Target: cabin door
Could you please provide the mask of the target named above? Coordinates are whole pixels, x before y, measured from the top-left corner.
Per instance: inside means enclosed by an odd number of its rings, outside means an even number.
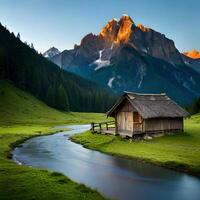
[[[142,121],[141,117],[138,112],[134,112],[133,115],[133,130],[134,132],[138,132],[142,131]]]
[[[129,112],[121,112],[117,114],[118,129],[120,131],[133,131],[133,113]]]
[[[125,112],[125,130],[128,131],[133,131],[133,113],[131,112]]]

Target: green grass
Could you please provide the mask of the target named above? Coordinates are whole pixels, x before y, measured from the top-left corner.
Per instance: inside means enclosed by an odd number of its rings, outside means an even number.
[[[61,123],[65,124],[76,123],[89,123],[92,121],[101,121],[106,120],[105,114],[89,113],[88,114],[82,113],[77,113],[69,112],[71,113],[60,112],[55,109],[51,108],[31,95],[18,89],[12,85],[5,81],[0,80],[0,125],[19,124],[56,124]]]
[[[48,127],[38,125],[27,126],[23,126],[17,125],[17,126],[5,128],[0,127],[0,199],[6,199],[11,200],[24,199],[28,200],[37,199],[42,199],[46,200],[55,199],[65,199],[69,200],[86,199],[104,199],[99,193],[86,187],[83,185],[78,184],[61,174],[50,172],[46,170],[41,170],[15,164],[13,161],[7,158],[11,149],[12,145],[10,144],[16,144],[16,141],[21,141],[28,137],[37,135],[38,134],[47,134],[51,133]]]
[[[85,113],[62,113],[45,105],[32,96],[16,88],[10,84],[4,81],[0,81],[0,199],[17,200],[25,199],[28,200],[39,199],[44,200],[65,199],[70,200],[85,199],[89,200],[98,199],[96,200],[105,199],[98,192],[90,189],[80,184],[74,182],[62,174],[15,164],[10,158],[10,152],[12,148],[24,140],[33,136],[53,133],[51,127],[57,124],[88,123],[92,121],[98,121],[105,120],[105,114]]]
[[[88,148],[99,150],[99,151],[124,157],[134,158],[153,163],[158,165],[163,166],[181,171],[195,175],[200,176],[200,114],[193,116],[185,121],[185,131],[186,132],[172,135],[168,135],[150,140],[146,141],[135,141],[131,143],[129,140],[114,136],[94,134],[88,131],[83,134],[79,134],[72,137],[72,140],[81,144]]]

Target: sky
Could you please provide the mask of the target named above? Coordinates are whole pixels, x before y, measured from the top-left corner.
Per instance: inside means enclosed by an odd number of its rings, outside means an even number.
[[[109,19],[114,18],[118,19],[124,14],[129,14],[136,24],[140,23],[155,30],[164,34],[175,42],[176,46],[181,52],[193,49],[200,50],[200,0],[0,0],[0,22],[12,32],[16,34],[19,32],[21,36],[21,40],[29,43],[33,43],[36,50],[43,52],[53,46],[57,47],[60,50],[69,49],[73,48],[74,44],[79,44],[81,40],[86,34],[91,33],[98,34]]]

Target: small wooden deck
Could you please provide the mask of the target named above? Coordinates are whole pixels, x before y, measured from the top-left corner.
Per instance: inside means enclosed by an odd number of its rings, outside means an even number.
[[[102,134],[107,135],[105,134],[112,135],[119,135],[124,138],[139,138],[144,136],[145,135],[154,135],[162,133],[162,134],[170,132],[179,132],[184,130],[175,129],[163,130],[158,130],[142,132],[141,129],[140,123],[134,123],[133,131],[125,130],[116,130],[116,122],[114,121],[108,121],[106,122],[96,123],[92,122],[91,125],[91,129],[92,133]]]
[[[91,129],[92,133],[97,133],[106,134],[110,134],[115,135],[115,121],[109,121],[107,122],[96,123],[92,122],[91,125]]]
[[[133,133],[134,132],[122,130],[118,130],[116,134],[115,121],[110,121],[106,122],[96,123],[92,122],[91,125],[91,129],[92,133],[107,134],[115,135],[119,135],[123,137],[130,137],[130,138],[134,136],[135,135],[137,135],[143,133],[138,131]]]
[[[91,125],[91,129],[92,133],[97,133],[106,134],[110,134],[115,135],[115,121],[109,121],[107,122],[96,123],[92,122]]]
[[[104,134],[116,135],[115,130],[115,128],[109,128],[108,130],[106,129],[102,129],[101,133]]]

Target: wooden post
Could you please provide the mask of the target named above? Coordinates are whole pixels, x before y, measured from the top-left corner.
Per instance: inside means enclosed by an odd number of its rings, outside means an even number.
[[[133,122],[132,134],[134,134],[134,112],[132,112],[132,114],[133,120],[132,118]]]
[[[104,127],[104,124],[106,126],[105,129],[108,130],[109,130],[110,127],[112,129],[112,127],[113,126],[109,127],[111,125],[115,125],[114,128],[116,128],[116,122],[117,121],[111,121],[107,122],[97,123],[91,122],[91,129],[89,129],[93,132],[91,133],[102,133],[102,131]],[[96,127],[96,131],[95,129]]]
[[[115,115],[115,123],[114,121],[115,125],[115,134],[118,134],[118,128],[117,115]]]
[[[93,134],[94,132],[94,122],[91,122],[91,130]]]
[[[101,134],[102,126],[101,128],[101,123],[99,123],[100,132]]]

